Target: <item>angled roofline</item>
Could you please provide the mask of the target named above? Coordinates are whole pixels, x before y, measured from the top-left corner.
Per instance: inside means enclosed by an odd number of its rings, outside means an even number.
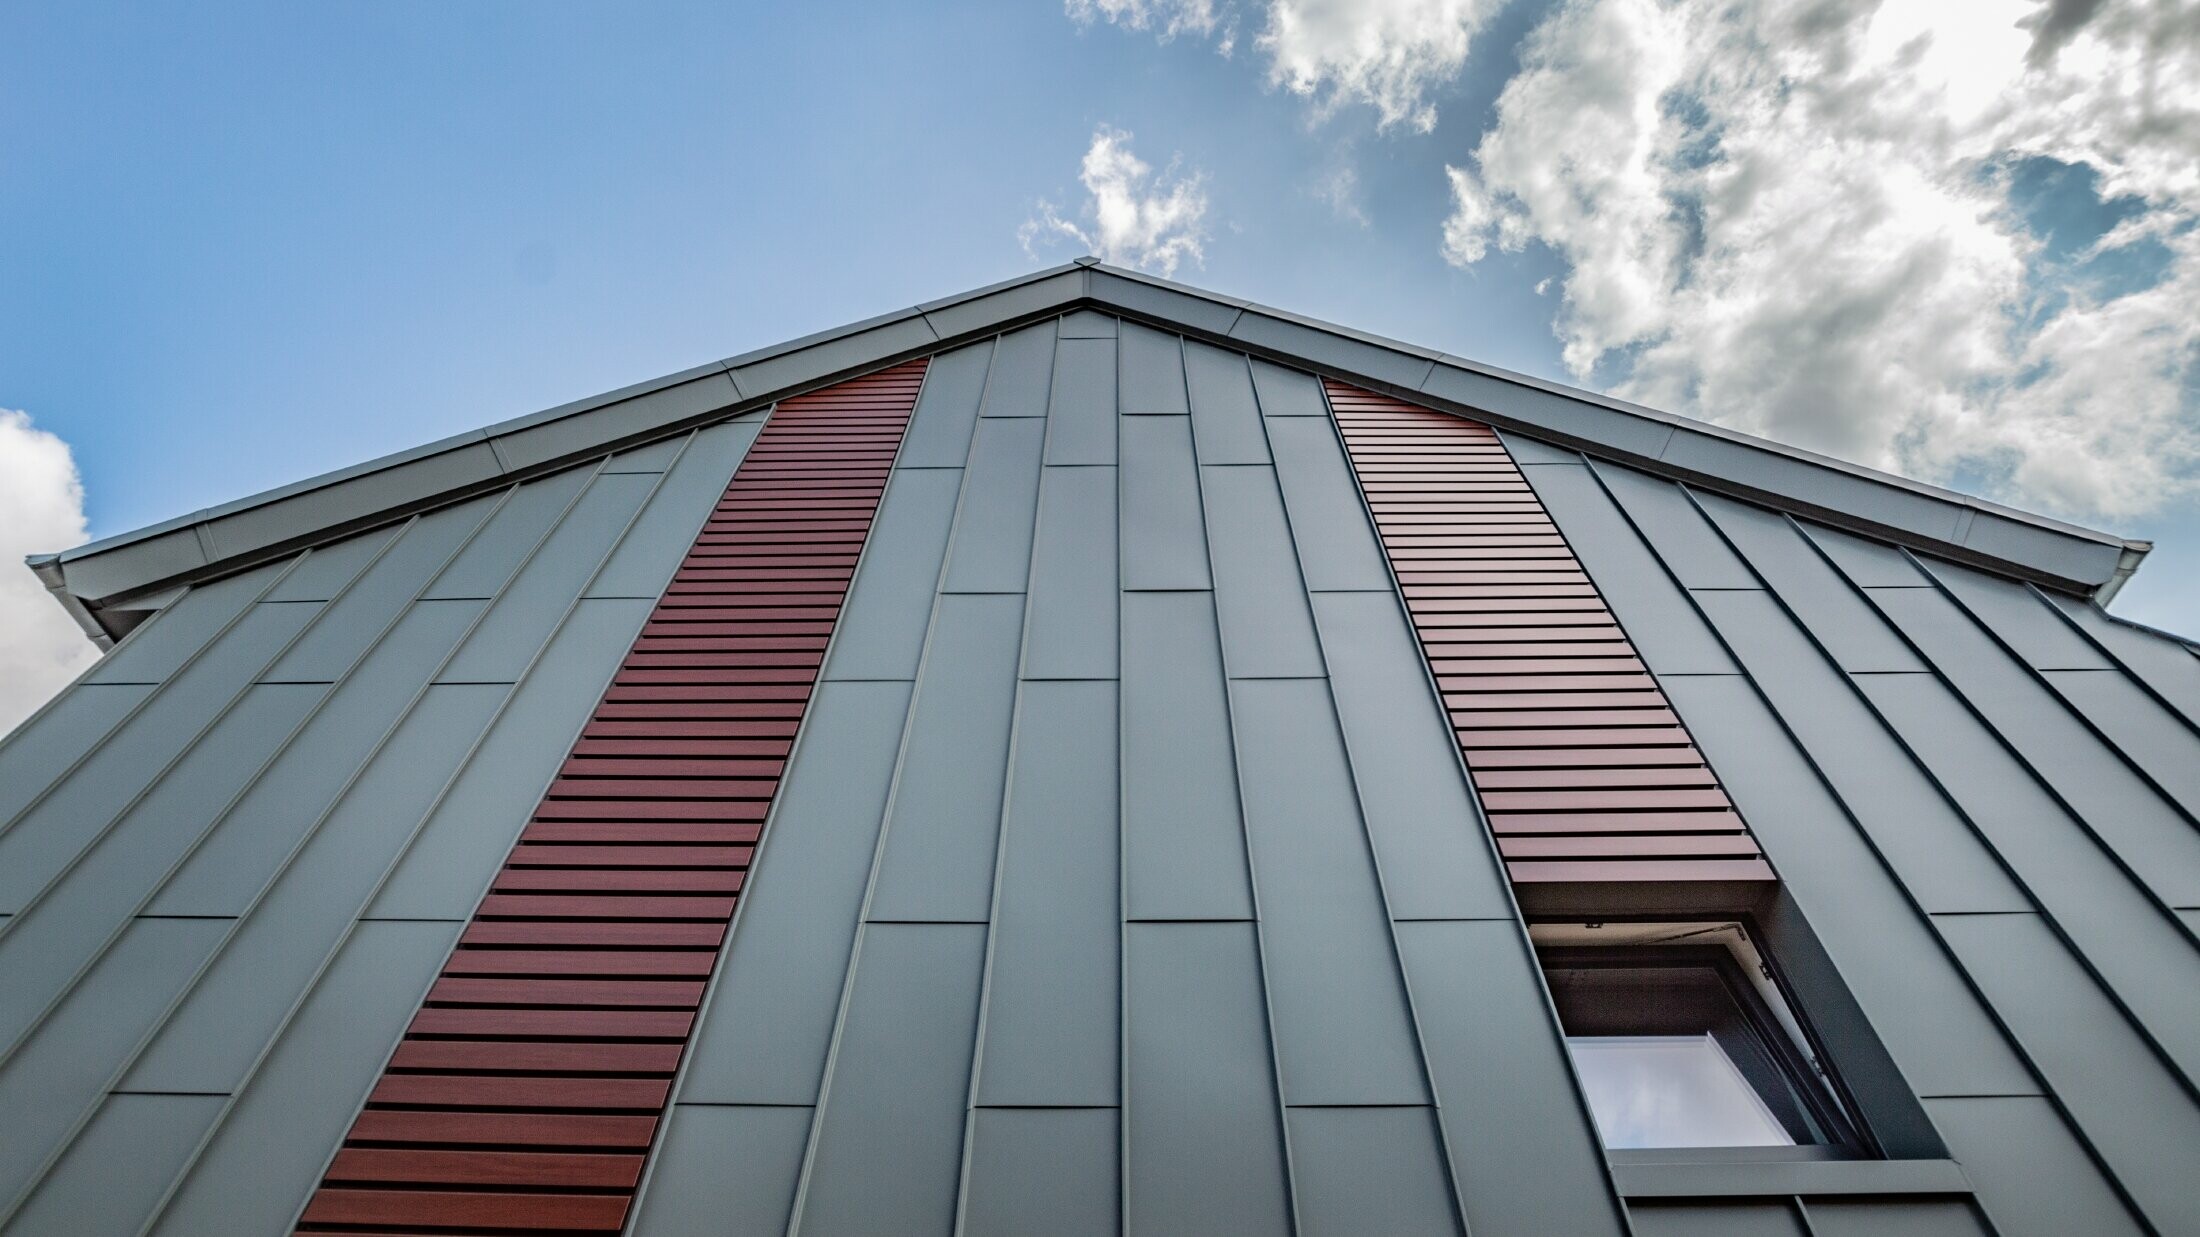
[[[31,568],[95,640],[106,645],[173,589],[474,493],[718,420],[761,410],[789,395],[1086,306],[1487,422],[1504,430],[2104,603],[2137,567],[2150,546],[1686,418],[1082,258],[1075,261],[524,416],[29,561]]]

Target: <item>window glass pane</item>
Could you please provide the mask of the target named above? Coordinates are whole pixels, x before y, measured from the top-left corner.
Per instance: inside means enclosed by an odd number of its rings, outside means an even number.
[[[1568,1036],[1567,1043],[1607,1148],[1782,1146],[1794,1143],[1717,1041],[1707,1034],[1690,1036]]]

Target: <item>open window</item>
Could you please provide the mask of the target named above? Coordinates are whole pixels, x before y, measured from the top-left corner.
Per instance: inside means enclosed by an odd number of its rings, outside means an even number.
[[[1532,922],[1531,932],[1573,1061],[1606,1149],[1616,1152],[1725,1148],[1816,1158],[1850,1158],[1874,1154],[1810,1032],[1741,920],[1584,922]]]

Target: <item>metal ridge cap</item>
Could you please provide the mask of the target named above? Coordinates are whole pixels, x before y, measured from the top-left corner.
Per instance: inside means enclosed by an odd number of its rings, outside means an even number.
[[[284,502],[379,478],[393,484],[408,464],[461,474],[437,491],[454,494],[554,467],[595,451],[635,446],[721,416],[739,415],[858,369],[922,355],[1071,309],[1088,306],[1482,418],[1504,429],[1746,497],[1809,511],[1840,525],[1909,544],[2068,589],[2109,596],[2145,555],[2124,538],[1689,418],[1119,267],[1088,256],[507,420],[48,555],[57,569],[192,529],[201,558],[131,582],[131,589],[206,574],[273,545],[218,546],[211,526]],[[1665,458],[1687,442],[1741,449],[1747,457],[1800,466],[1849,486],[1879,487],[1951,513],[1945,534],[1889,523],[1894,514],[1829,495],[1826,502],[1720,475],[1712,462]],[[1441,381],[1493,384],[1565,403],[1550,410],[1487,407],[1431,388]],[[2119,551],[2119,562],[2086,579],[2058,570],[2051,560],[2058,542],[2078,554],[2076,543]],[[1632,445],[1589,424],[1558,423],[1566,404],[1591,413],[1664,428]],[[620,405],[661,398],[656,420],[591,428],[579,419]],[[357,526],[356,515],[303,521],[288,544]],[[1966,545],[1974,532],[1993,533],[1999,545]],[[1058,279],[1058,287],[986,303]],[[1153,290],[1153,296],[1125,296],[1127,284]],[[433,495],[415,495],[400,504],[414,507]]]
[[[1911,542],[1923,537],[1934,551],[2030,578],[2088,591],[2115,587],[2138,566],[2127,538],[1952,489],[1832,457],[1682,415],[1485,364],[1143,273],[1098,262],[1089,269],[1107,276],[1237,311],[1226,336],[1181,323],[1169,325],[1235,347],[1402,395],[1445,401],[1428,388],[1444,372],[1508,385],[1665,427],[1669,434],[1653,455],[1563,427],[1462,403],[1505,429],[1603,455],[1663,475],[1687,474],[1693,480],[1723,480],[1662,458],[1682,436],[1727,445],[1950,508],[1955,523],[1950,535],[1940,538],[1887,523],[1868,511],[1799,502],[1778,491],[1757,490],[1758,500],[1773,499],[1811,508],[1840,525]],[[1981,515],[2057,537],[2119,551],[2128,557],[2104,578],[2078,578],[2009,553],[1964,544]],[[1396,379],[1292,355],[1288,347],[1263,345],[1241,337],[1238,324],[1254,315],[1429,366],[1419,381],[1401,385]],[[1091,299],[1105,308],[1151,319],[1164,310],[1112,304],[1097,286]],[[1752,488],[1734,483],[1737,493]]]

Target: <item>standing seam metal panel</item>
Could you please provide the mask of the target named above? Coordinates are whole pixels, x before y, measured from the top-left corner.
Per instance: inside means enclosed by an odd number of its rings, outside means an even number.
[[[1957,696],[1920,711],[1956,638],[1942,631],[1938,647],[1916,645],[1883,611],[1912,612],[1938,583],[1894,552],[1842,537],[1837,552],[1795,521],[1576,458],[1571,472],[1597,478],[1628,516],[1620,527],[1656,560],[1738,660],[1745,676],[1688,676],[1673,685],[1706,750],[1748,777],[1736,783],[1736,797],[1785,805],[1774,817],[1755,809],[1762,836],[1865,1006],[1966,1165],[2000,1231],[2015,1233],[2178,1231],[2190,1224],[2172,1182],[2191,1179],[2192,1107],[2149,1050],[2120,1025],[2139,1007],[2179,1001],[2185,949],[2162,953],[2161,934],[2094,933],[2093,951],[2141,949],[2154,991],[2126,986],[2127,1008],[2109,1008],[2072,966],[2087,954],[2051,936],[2030,898],[2043,888],[2071,914],[2105,923],[2133,912],[2168,918],[2134,890],[2105,887],[2081,854],[2042,863],[2047,854],[2089,844],[2086,828],[2053,807],[2026,806],[2032,778],[2019,763],[2000,769],[1967,735],[2002,742]],[[1938,938],[1924,949],[1944,957],[1994,1021],[1965,1028],[1948,1001],[1889,991],[1880,957],[1919,958],[1914,940]],[[1792,774],[1774,774],[1768,728],[1789,734],[1803,776],[1821,778],[1839,816],[1818,812]],[[1868,929],[1851,914],[1878,881],[1895,884],[1909,904],[1874,916]],[[1848,831],[1868,837],[1886,877],[1853,868],[1834,844]],[[2088,655],[2056,649],[2051,631],[2016,643],[2059,665]],[[1886,1205],[1879,1218],[1929,1224],[1922,1201]],[[2000,621],[2063,622],[2040,607],[1996,609]],[[2038,1079],[2019,1082],[1974,1068],[1996,1056]],[[1770,709],[1752,724],[1738,694],[1756,688]],[[2081,904],[2053,888],[2076,878],[2094,888]],[[1812,1200],[1811,1217],[1863,1213]],[[2093,960],[2094,977],[2126,967],[2125,957]],[[1918,781],[1936,802],[1903,802]],[[1964,657],[1987,655],[1990,641],[1973,640]],[[1562,524],[1578,512],[1552,507]]]
[[[782,403],[773,413],[470,924],[300,1222],[309,1229],[332,1225],[526,1225],[615,1232],[621,1225],[722,933],[924,371],[922,360]]]

